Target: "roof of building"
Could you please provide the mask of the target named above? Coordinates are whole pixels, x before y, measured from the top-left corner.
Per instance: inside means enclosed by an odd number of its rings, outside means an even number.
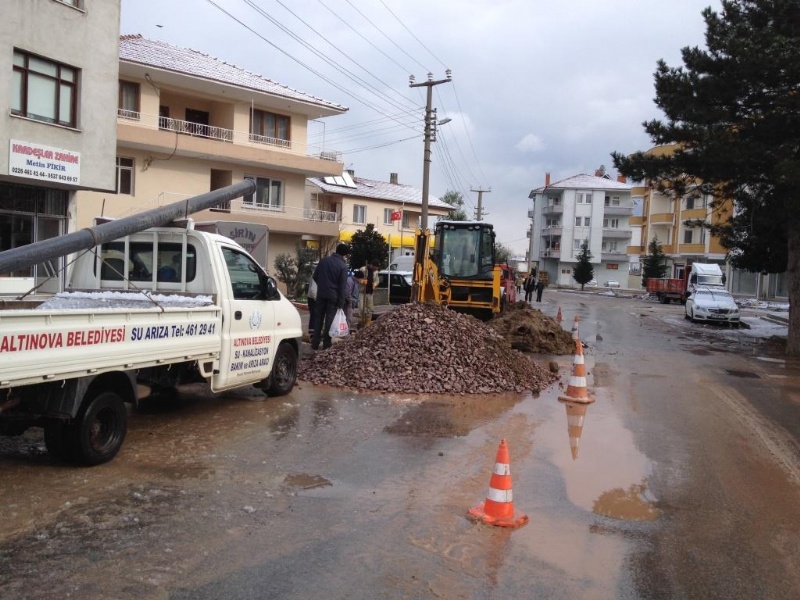
[[[532,190],[530,194],[541,193],[548,189],[599,189],[610,190],[629,191],[632,186],[627,183],[623,183],[604,177],[585,174],[579,174],[539,188]]]
[[[391,201],[400,203],[421,205],[422,191],[410,185],[391,183],[352,176],[343,178],[323,177],[314,177],[306,179],[327,193],[336,194],[352,197],[360,197],[379,200]],[[452,206],[442,201],[438,197],[428,194],[428,206],[435,208],[445,208],[452,211]]]
[[[140,34],[120,36],[119,49],[119,60],[162,69],[176,73],[189,75],[233,86],[250,89],[262,93],[279,96],[340,111],[347,111],[346,107],[294,89],[192,49],[182,48],[160,41],[144,39]]]

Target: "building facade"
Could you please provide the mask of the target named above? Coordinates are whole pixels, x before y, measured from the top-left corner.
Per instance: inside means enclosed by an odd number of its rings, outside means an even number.
[[[533,207],[529,214],[531,220],[529,256],[533,267],[548,274],[549,284],[568,287],[577,285],[573,278],[574,268],[583,243],[588,242],[595,278],[600,286],[609,281],[617,281],[624,287],[628,286],[629,269],[628,246],[632,237],[629,220],[633,213],[630,187],[622,177],[614,181],[601,170],[594,175],[580,174],[554,183],[550,183],[550,173],[546,174],[544,186],[531,191],[529,198],[533,200]]]
[[[647,254],[649,245],[653,239],[657,240],[667,259],[667,277],[682,278],[691,264],[697,262],[719,264],[727,276],[727,286],[733,294],[771,298],[788,296],[788,282],[785,274],[760,274],[734,269],[726,262],[727,252],[716,236],[711,235],[707,227],[701,224],[712,225],[723,223],[733,215],[733,203],[727,200],[712,208],[713,197],[701,185],[691,186],[682,197],[662,192],[644,182],[638,182],[633,186],[632,193],[635,200],[641,200],[642,215],[632,217],[630,223],[639,244],[632,242],[628,250],[632,263]],[[652,148],[647,153],[658,155],[674,152],[675,145],[665,145]]]
[[[391,173],[389,182],[356,177],[353,171],[345,171],[342,177],[314,177],[308,179],[308,195],[311,205],[323,211],[335,211],[341,225],[337,240],[349,242],[355,232],[363,229],[371,223],[375,230],[383,235],[390,247],[390,262],[403,255],[414,254],[415,234],[420,225],[422,209],[422,191],[409,185],[399,184],[398,173]],[[447,216],[453,207],[429,194],[428,201],[429,223]]]
[[[117,165],[111,193],[83,192],[78,197],[78,227],[90,226],[96,216],[121,217],[218,189],[250,178],[258,188],[253,195],[233,200],[223,206],[191,215],[196,222],[207,225],[221,222],[227,231],[241,231],[243,246],[267,234],[264,268],[274,273],[274,258],[283,253],[295,254],[297,243],[317,243],[322,239],[338,235],[339,227],[336,212],[315,210],[305,203],[305,181],[308,176],[340,175],[343,169],[336,153],[308,147],[308,121],[345,113],[345,107],[293,89],[191,49],[182,48],[132,35],[119,37],[118,74],[113,102],[101,109],[112,116],[116,129],[117,146],[110,151]]]
[[[121,0],[5,0],[0,27],[0,97],[4,110],[0,111],[0,251],[63,235],[75,229],[77,222],[77,194],[90,189],[104,194],[113,193],[115,186],[116,120],[113,109],[118,91],[118,44]],[[0,275],[0,294],[23,294],[38,285],[41,292],[58,292],[63,284],[64,256],[14,273]]]

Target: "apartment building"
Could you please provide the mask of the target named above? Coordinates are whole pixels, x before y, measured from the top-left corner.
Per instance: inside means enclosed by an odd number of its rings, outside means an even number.
[[[580,174],[551,184],[549,172],[545,177],[545,185],[531,191],[528,197],[534,201],[528,216],[531,220],[529,256],[532,266],[547,273],[551,284],[562,286],[574,286],[573,272],[582,244],[587,240],[597,282],[601,286],[608,281],[617,281],[624,287],[628,287],[630,265],[628,255],[628,246],[632,237],[629,220],[633,213],[633,203],[631,199],[631,187],[622,176],[613,181],[601,167],[594,175]]]
[[[341,177],[312,177],[307,180],[310,204],[324,212],[335,211],[341,224],[338,240],[348,242],[356,231],[365,229],[367,224],[372,224],[375,230],[382,234],[390,246],[390,261],[401,255],[413,253],[416,231],[420,225],[422,206],[422,190],[400,183],[397,173],[391,173],[389,182],[356,177],[354,171],[345,171]],[[428,201],[429,226],[438,219],[446,217],[454,207],[429,194]]]
[[[632,217],[630,221],[633,231],[639,230],[635,237],[640,239],[638,244],[631,244],[629,251],[632,262],[638,256],[647,255],[650,241],[657,239],[666,257],[668,277],[682,278],[692,262],[718,263],[727,274],[727,285],[734,294],[755,295],[763,298],[788,297],[788,282],[784,274],[765,275],[733,269],[726,262],[727,251],[716,236],[712,235],[700,222],[712,225],[724,222],[733,215],[733,203],[727,200],[712,210],[713,197],[701,185],[691,186],[681,198],[661,192],[644,182],[638,182],[631,188],[634,199],[641,199],[642,212],[641,216]],[[675,145],[664,145],[649,149],[646,153],[662,155],[674,152]]]
[[[0,231],[0,251],[60,236],[74,230],[77,222],[76,195],[85,189],[113,195],[115,187],[116,119],[113,109],[118,91],[118,44],[121,0],[4,0],[0,27],[0,91]],[[41,292],[58,292],[63,284],[61,273],[64,257],[0,277],[0,295],[24,293],[38,285]]]
[[[118,39],[118,71],[113,102],[97,109],[112,115],[116,125],[116,148],[109,150],[116,163],[114,193],[81,192],[78,202],[78,226],[89,226],[97,215],[119,217],[205,193],[251,178],[256,183],[257,193],[192,216],[197,223],[221,223],[227,232],[246,247],[266,235],[265,268],[274,272],[274,258],[281,253],[294,254],[298,242],[312,245],[325,238],[339,235],[337,212],[314,210],[305,203],[305,181],[308,176],[340,176],[343,168],[336,152],[308,147],[308,121],[344,114],[346,107],[291,88],[192,49],[183,48],[137,35],[124,35]]]

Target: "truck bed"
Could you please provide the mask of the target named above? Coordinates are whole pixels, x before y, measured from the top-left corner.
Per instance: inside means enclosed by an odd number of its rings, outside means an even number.
[[[220,354],[221,310],[209,297],[176,296],[170,300],[152,298],[157,304],[138,293],[103,293],[63,293],[31,309],[13,308],[0,311],[0,388],[58,380],[115,370],[130,370],[151,366],[201,359],[216,360]]]
[[[669,278],[659,278],[655,279],[651,278],[647,280],[646,289],[648,293],[659,293],[682,295],[685,291],[685,284],[683,279]]]

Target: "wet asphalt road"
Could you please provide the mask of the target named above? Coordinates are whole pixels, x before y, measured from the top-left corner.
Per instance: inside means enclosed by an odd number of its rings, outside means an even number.
[[[564,387],[552,386],[537,396],[425,397],[360,394],[302,384],[287,398],[268,399],[255,389],[213,398],[200,387],[183,387],[179,397],[151,399],[132,415],[126,446],[112,464],[86,469],[57,465],[47,457],[38,431],[0,442],[0,598],[118,598],[123,599],[400,598],[734,598],[795,599],[800,597],[800,367],[739,332],[684,322],[681,308],[621,298],[548,292],[541,309],[552,316],[561,307],[567,329],[578,314],[594,403],[588,406],[581,431],[567,429],[567,407],[556,400]],[[514,531],[473,524],[464,517],[467,509],[484,499],[500,439],[509,441],[515,508],[531,517],[529,525]],[[556,357],[566,384],[573,357]],[[554,357],[533,357],[542,365]]]

